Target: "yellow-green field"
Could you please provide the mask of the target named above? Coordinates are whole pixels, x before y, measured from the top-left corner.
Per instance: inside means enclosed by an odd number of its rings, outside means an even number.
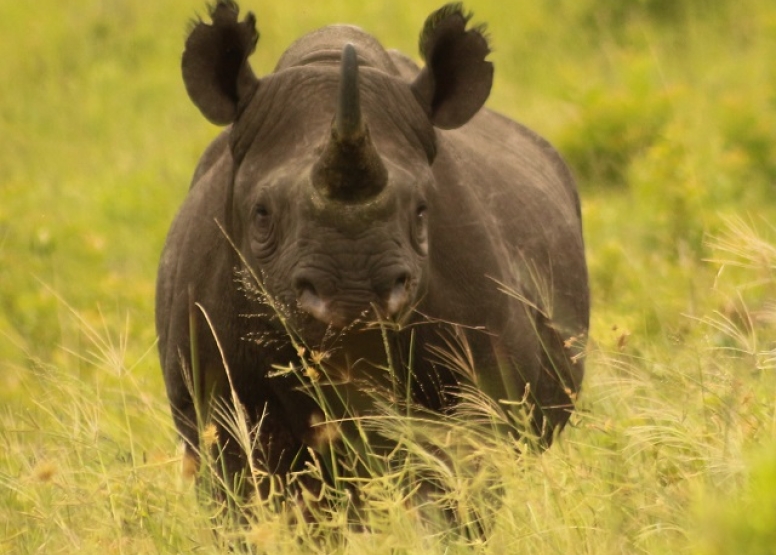
[[[593,302],[587,377],[573,423],[548,453],[520,455],[504,440],[471,441],[466,456],[453,460],[446,478],[453,497],[486,519],[487,537],[459,535],[404,503],[404,492],[389,475],[368,482],[367,531],[347,528],[343,514],[316,528],[290,522],[285,513],[260,509],[256,523],[228,529],[180,474],[180,456],[156,356],[153,308],[155,271],[166,230],[187,189],[198,156],[218,130],[206,122],[186,97],[178,66],[188,20],[207,11],[204,3],[179,0],[40,0],[0,3],[0,517],[0,553],[219,553],[248,549],[269,553],[361,553],[776,554],[776,228],[776,5],[770,0],[599,0],[469,1],[476,22],[488,22],[497,80],[488,106],[522,121],[550,139],[563,153],[580,181]],[[427,14],[440,5],[429,1],[293,3],[244,0],[241,7],[255,11],[262,36],[252,63],[257,74],[268,73],[283,50],[305,32],[335,21],[359,24],[385,44],[416,56],[417,35]]]

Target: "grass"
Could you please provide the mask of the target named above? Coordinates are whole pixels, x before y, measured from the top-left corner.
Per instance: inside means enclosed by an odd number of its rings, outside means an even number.
[[[178,70],[186,21],[204,7],[179,0],[153,3],[83,0],[72,2],[0,3],[0,52],[5,63],[1,81],[0,218],[0,553],[219,553],[242,542],[268,552],[415,553],[501,552],[550,553],[773,553],[776,497],[776,343],[774,191],[776,184],[776,10],[765,0],[715,2],[643,0],[619,4],[572,0],[507,3],[485,0],[469,4],[478,21],[489,21],[497,75],[491,106],[530,125],[559,147],[580,180],[594,307],[588,370],[578,413],[558,443],[546,453],[516,456],[511,443],[483,438],[465,427],[453,428],[461,450],[447,467],[423,455],[422,438],[407,439],[412,465],[366,482],[368,533],[349,530],[338,510],[321,530],[294,522],[294,512],[256,508],[257,519],[244,529],[228,528],[211,505],[199,503],[193,484],[181,476],[179,451],[156,358],[152,311],[155,268],[167,226],[186,191],[197,157],[215,133],[185,97]],[[388,45],[414,54],[421,22],[436,2],[352,3],[338,0],[320,8],[242,3],[257,13],[262,36],[253,62],[258,74],[269,72],[281,51],[303,32],[336,20],[361,24]],[[406,505],[402,472],[433,471],[445,475],[453,500],[487,519],[488,540],[447,532],[436,508]],[[491,493],[496,484],[504,490],[497,503]]]

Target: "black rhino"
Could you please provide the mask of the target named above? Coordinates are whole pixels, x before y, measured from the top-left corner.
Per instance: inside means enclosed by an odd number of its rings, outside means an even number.
[[[202,419],[219,421],[213,413],[239,405],[255,438],[254,464],[279,479],[305,464],[331,439],[325,432],[326,411],[369,414],[372,388],[384,383],[388,365],[411,403],[443,418],[455,410],[461,384],[476,387],[496,403],[524,401],[535,433],[546,446],[568,420],[583,377],[582,353],[589,320],[589,296],[578,193],[571,175],[556,151],[543,139],[514,121],[483,107],[491,89],[493,71],[483,27],[472,27],[460,4],[448,4],[430,15],[420,35],[421,69],[400,53],[386,50],[373,37],[352,26],[330,26],[302,37],[285,52],[272,73],[257,79],[247,60],[259,39],[252,13],[239,22],[236,3],[220,0],[210,11],[212,23],[196,22],[186,42],[181,68],[188,95],[208,120],[227,127],[205,151],[194,174],[190,190],[169,232],[158,272],[156,316],[161,362],[174,418],[190,459],[197,462]],[[218,424],[218,451],[228,474],[245,469],[247,458],[223,423]],[[305,378],[333,388],[342,407],[324,409],[303,388]],[[472,364],[466,373],[443,354],[455,341]],[[325,376],[304,376],[297,370],[317,356]]]

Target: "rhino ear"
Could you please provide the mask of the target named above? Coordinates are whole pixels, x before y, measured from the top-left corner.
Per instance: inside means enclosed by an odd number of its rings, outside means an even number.
[[[420,53],[427,64],[412,84],[413,91],[426,110],[433,124],[441,129],[452,129],[462,126],[477,113],[489,96],[493,78],[493,64],[485,60],[490,51],[484,25],[466,30],[471,14],[464,14],[462,3],[453,3],[444,6],[430,15],[426,21],[420,37]]]
[[[239,107],[252,95],[259,84],[246,59],[254,50],[259,37],[254,15],[249,12],[241,23],[237,19],[240,8],[230,0],[219,0],[210,10],[211,26],[200,20],[195,22],[186,41],[182,62],[183,79],[190,98],[208,120],[215,124],[224,125],[231,123],[236,119]]]

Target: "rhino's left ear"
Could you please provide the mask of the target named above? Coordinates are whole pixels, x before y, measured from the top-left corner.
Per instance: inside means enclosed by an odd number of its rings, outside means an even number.
[[[490,93],[493,77],[493,64],[485,60],[490,52],[484,26],[478,26],[467,30],[467,25],[472,16],[464,13],[462,3],[446,4],[428,17],[420,37],[420,53],[427,64],[412,84],[413,91],[426,110],[433,124],[441,129],[451,129],[459,127],[471,119],[484,104]]]
[[[226,125],[234,121],[243,102],[252,96],[259,82],[246,60],[253,51],[259,38],[254,15],[249,12],[241,23],[236,20],[240,9],[232,0],[219,0],[210,11],[212,26],[198,20],[193,26],[187,39],[182,59],[182,72],[185,85],[190,98],[208,120],[219,125]]]

